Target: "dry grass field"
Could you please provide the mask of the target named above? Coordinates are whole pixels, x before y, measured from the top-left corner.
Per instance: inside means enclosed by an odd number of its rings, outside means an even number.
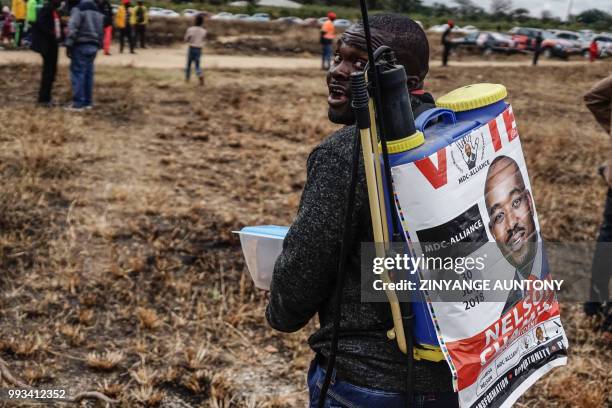
[[[278,334],[265,325],[265,294],[254,288],[246,271],[237,239],[231,232],[249,224],[290,224],[305,180],[305,161],[310,150],[335,128],[326,119],[326,89],[319,71],[210,71],[204,89],[184,84],[181,72],[109,68],[99,69],[95,91],[96,109],[82,114],[34,107],[38,76],[37,68],[24,65],[0,66],[3,88],[0,115],[0,355],[14,374],[37,388],[64,387],[71,391],[96,390],[120,401],[120,406],[211,407],[303,407],[305,403],[305,373],[311,356],[305,340],[316,323],[293,335]],[[458,86],[476,82],[498,82],[507,85],[523,141],[544,238],[566,242],[593,240],[599,221],[605,190],[595,171],[611,146],[581,103],[581,94],[595,81],[611,73],[610,63],[575,67],[433,69],[426,87],[438,96]],[[545,376],[519,401],[518,407],[610,407],[612,353],[610,344],[593,330],[597,323],[584,318],[578,305],[562,305],[562,316],[571,344],[569,364]],[[55,93],[61,103],[69,100],[68,77],[62,70]]]

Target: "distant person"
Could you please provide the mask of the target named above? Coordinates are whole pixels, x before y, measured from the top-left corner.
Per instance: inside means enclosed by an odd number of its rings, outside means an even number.
[[[10,43],[13,37],[13,24],[11,12],[8,6],[4,6],[0,15],[2,18],[2,22],[0,34],[0,43],[5,44]]]
[[[132,16],[132,25],[135,29],[135,37],[134,41],[136,45],[140,41],[140,48],[146,48],[145,43],[147,24],[148,26],[148,11],[144,4],[143,0],[138,0],[137,5],[134,9]]]
[[[598,57],[599,52],[597,42],[594,40],[592,40],[592,41],[589,48],[589,56],[590,62],[594,62]]]
[[[453,45],[451,39],[449,39],[449,36],[452,31],[454,27],[454,23],[452,20],[448,20],[447,27],[442,36],[441,43],[443,47],[442,65],[447,67],[449,55]]]
[[[104,34],[103,49],[105,55],[111,55],[110,50],[112,42],[113,22],[113,12],[112,7],[109,0],[97,0],[97,4],[100,11],[104,16]]]
[[[608,334],[612,333],[612,308],[609,297],[609,285],[612,269],[612,253],[608,243],[612,242],[612,149],[608,153],[608,158],[604,166],[601,170],[601,174],[608,186],[607,194],[603,216],[603,221],[600,227],[597,241],[599,245],[596,248],[592,265],[592,271],[590,297],[590,302],[585,303],[584,307],[585,313],[589,316],[603,313],[606,319],[602,328]],[[584,96],[586,107],[591,111],[597,122],[601,125],[608,135],[612,136],[611,128],[612,110],[612,74],[605,79],[595,84]]]
[[[26,16],[26,4],[25,0],[12,0],[11,11],[15,19],[14,36],[14,42],[16,47],[20,47],[24,31]]]
[[[538,31],[534,40],[534,53],[532,63],[533,66],[537,66],[538,60],[542,50],[541,43],[542,45],[543,39],[542,32]]]
[[[26,7],[26,20],[29,27],[32,27],[37,20],[38,15],[43,6],[43,0],[28,0]]]
[[[130,53],[134,54],[134,41],[132,31],[132,17],[133,9],[130,4],[130,0],[122,0],[122,5],[119,7],[115,16],[115,24],[119,31],[120,49],[120,53],[123,53],[124,45],[125,40],[127,39],[130,50]]]
[[[103,48],[104,28],[104,16],[99,10],[93,0],[81,0],[79,4],[71,10],[70,19],[68,25],[68,35],[66,41],[67,55],[72,59],[70,68],[73,97],[72,105],[66,109],[70,110],[80,110],[92,108],[93,104],[94,62],[98,50]]]
[[[320,36],[320,42],[322,46],[322,70],[328,70],[330,67],[333,50],[332,48],[335,37],[335,27],[333,22],[337,17],[334,12],[328,12],[326,20],[321,27]]]
[[[53,106],[52,97],[52,88],[56,77],[57,69],[59,46],[62,37],[60,17],[58,10],[62,0],[51,0],[46,2],[41,9],[36,22],[32,27],[31,31],[32,35],[32,49],[40,54],[43,60],[41,79],[38,98],[38,103],[42,106],[49,107]]]
[[[194,25],[188,28],[183,39],[189,44],[188,53],[187,64],[185,72],[185,78],[186,82],[189,82],[191,73],[191,65],[194,64],[196,74],[202,87],[204,84],[204,76],[200,64],[201,56],[201,52],[204,45],[204,41],[207,35],[207,31],[203,27],[204,18],[202,14],[197,14]]]

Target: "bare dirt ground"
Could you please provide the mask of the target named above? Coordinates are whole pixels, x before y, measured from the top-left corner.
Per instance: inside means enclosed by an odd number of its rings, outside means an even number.
[[[202,60],[204,68],[221,69],[316,69],[321,67],[320,58],[308,56],[296,57],[253,55],[227,55],[209,54],[205,51]],[[123,66],[137,68],[180,69],[185,66],[186,58],[186,51],[184,47],[174,46],[167,48],[163,47],[144,49],[138,49],[136,54],[125,53],[120,55],[117,48],[113,50],[113,55],[109,56],[99,55],[96,63],[101,66]],[[490,59],[475,59],[469,56],[461,56],[450,61],[450,66],[463,67],[525,67],[531,65],[531,59],[527,56],[517,56],[500,60]],[[29,63],[40,64],[41,56],[29,51],[0,51],[0,64]],[[581,59],[566,61],[552,59],[548,60],[543,59],[539,62],[541,66],[555,66],[562,67],[588,65],[588,61]],[[69,60],[62,51],[60,57],[60,64],[65,65],[69,64]],[[433,66],[440,66],[442,62],[435,60],[429,63]]]
[[[34,107],[39,72],[32,64],[1,64],[4,91],[0,117],[0,354],[14,373],[37,388],[66,387],[72,392],[93,388],[121,401],[121,406],[212,407],[300,407],[305,405],[305,372],[311,356],[305,341],[315,327],[315,321],[296,334],[279,334],[268,328],[264,319],[265,297],[249,280],[234,231],[250,224],[290,224],[305,180],[305,162],[309,151],[336,127],[326,120],[324,75],[316,70],[209,70],[205,89],[183,83],[181,71],[99,66],[95,93],[96,109],[82,114]],[[610,64],[518,69],[511,67],[433,68],[426,87],[438,96],[458,86],[476,82],[498,82],[507,85],[523,142],[544,238],[566,242],[593,240],[599,221],[605,190],[595,171],[609,148],[609,141],[582,105],[581,95],[592,83],[610,73]],[[610,403],[612,352],[602,336],[594,331],[598,323],[584,318],[578,305],[562,304],[562,316],[571,344],[569,364],[545,376],[520,401],[518,407],[607,407]],[[69,101],[68,77],[62,68],[55,93],[59,102]]]

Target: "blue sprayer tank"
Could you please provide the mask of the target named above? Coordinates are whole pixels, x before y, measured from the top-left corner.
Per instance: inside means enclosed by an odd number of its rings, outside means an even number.
[[[482,83],[466,86],[455,90],[438,99],[436,108],[425,111],[415,119],[416,129],[422,133],[408,138],[413,140],[394,141],[388,144],[390,169],[391,168],[420,160],[457,141],[471,133],[473,130],[485,125],[502,113],[508,106],[504,100],[507,95],[507,91],[503,85]],[[416,300],[413,304],[414,322],[413,333],[416,343],[423,346],[437,347],[439,344],[431,317],[422,293],[421,300]],[[390,214],[387,202],[387,214]],[[390,218],[387,223],[391,225]]]

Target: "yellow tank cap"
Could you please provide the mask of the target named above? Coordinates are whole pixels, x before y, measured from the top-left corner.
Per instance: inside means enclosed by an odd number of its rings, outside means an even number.
[[[454,90],[444,95],[437,99],[436,104],[438,107],[451,109],[456,112],[466,111],[483,107],[494,103],[504,99],[507,95],[507,91],[505,86],[500,84],[482,83],[478,83],[462,87]]]
[[[398,140],[392,141],[387,142],[387,147],[388,153],[393,154],[404,152],[418,147],[424,144],[425,142],[424,134],[418,130],[416,133],[412,135]],[[380,143],[379,142],[379,151],[383,151]]]

